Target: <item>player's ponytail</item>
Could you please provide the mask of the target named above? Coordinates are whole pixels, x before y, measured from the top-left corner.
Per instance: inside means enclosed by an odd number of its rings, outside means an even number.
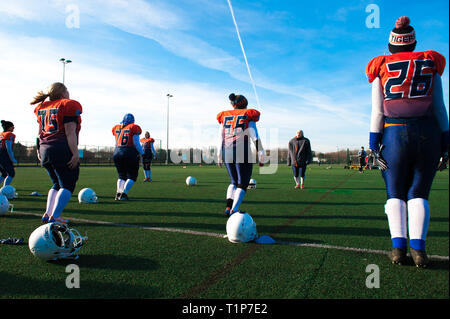
[[[1,120],[1,124],[4,132],[5,132],[10,128],[14,126],[14,124],[13,123],[9,121]]]
[[[47,92],[41,91],[39,91],[30,104],[33,105],[44,102],[48,97],[51,101],[57,100],[63,98],[67,90],[66,86],[63,83],[57,82],[55,83],[54,83],[49,87]]]
[[[248,104],[248,102],[244,95],[236,95],[233,93],[232,92],[229,96],[229,99],[232,105],[237,109],[243,109],[247,108]]]

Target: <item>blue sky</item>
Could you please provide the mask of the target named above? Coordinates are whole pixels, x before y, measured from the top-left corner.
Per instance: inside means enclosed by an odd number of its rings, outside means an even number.
[[[410,16],[418,40],[417,51],[433,49],[442,53],[448,61],[449,54],[448,1],[427,1],[427,11],[422,1],[402,2],[382,1],[231,1],[259,98],[258,106],[246,67],[229,8],[226,0],[178,0],[174,1],[124,0],[7,0],[0,3],[0,92],[3,96],[0,117],[15,122],[17,141],[33,142],[38,128],[29,102],[37,91],[62,78],[62,65],[57,61],[62,57],[74,60],[66,69],[66,83],[73,98],[81,102],[84,109],[80,145],[114,145],[111,129],[128,112],[133,113],[138,124],[166,146],[166,125],[167,93],[173,94],[170,103],[169,146],[174,147],[203,147],[217,144],[218,127],[215,117],[217,113],[230,107],[226,97],[232,92],[244,94],[252,105],[263,113],[258,127],[267,148],[286,145],[297,129],[303,129],[314,150],[325,152],[345,148],[355,149],[363,145],[367,147],[371,105],[370,100],[371,89],[364,74],[365,66],[372,57],[387,53],[387,39],[397,17],[404,15]],[[380,28],[368,28],[366,6],[376,4],[380,10]],[[443,76],[446,105],[448,111],[448,67]],[[68,24],[79,11],[79,27]]]

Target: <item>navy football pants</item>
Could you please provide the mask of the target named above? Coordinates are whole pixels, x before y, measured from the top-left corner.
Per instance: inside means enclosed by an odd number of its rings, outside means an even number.
[[[388,169],[382,173],[386,186],[387,195],[388,199],[393,198],[397,198],[406,201],[415,198],[419,198],[428,199],[429,194],[440,158],[441,148],[441,133],[434,118],[406,119],[394,119],[386,118],[386,123],[383,135],[382,143],[385,147],[382,152],[383,158],[387,161]]]

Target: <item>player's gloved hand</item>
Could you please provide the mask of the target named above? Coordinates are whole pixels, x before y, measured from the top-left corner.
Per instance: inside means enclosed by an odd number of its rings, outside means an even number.
[[[449,160],[449,156],[448,152],[444,152],[441,156],[441,160],[440,161],[437,169],[440,171],[442,171],[446,169],[447,168],[447,164]]]
[[[386,146],[382,145],[378,151],[372,151],[375,158],[376,162],[378,165],[380,169],[380,170],[384,171],[384,170],[388,169],[387,163],[386,162],[382,156],[381,153],[383,149]]]
[[[258,159],[259,165],[260,167],[264,166],[265,156],[264,152],[265,151],[261,150],[259,151],[258,152]]]

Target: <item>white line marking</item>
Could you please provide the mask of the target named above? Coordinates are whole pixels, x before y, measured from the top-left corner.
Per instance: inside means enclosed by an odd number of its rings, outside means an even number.
[[[221,233],[203,232],[185,229],[169,228],[159,227],[141,226],[133,224],[115,223],[116,222],[100,221],[66,217],[70,220],[74,221],[100,225],[131,228],[134,228],[146,230],[159,231],[188,234],[202,236],[206,236],[218,238],[225,238],[226,234]],[[305,243],[298,242],[276,241],[276,244],[283,245],[306,247],[328,249],[340,250],[373,254],[387,255],[389,251],[350,247],[330,245],[323,244]],[[430,254],[429,259],[445,261],[449,261],[449,256],[431,255]],[[41,217],[40,214],[20,212],[16,211],[14,214],[26,216],[32,216]]]

